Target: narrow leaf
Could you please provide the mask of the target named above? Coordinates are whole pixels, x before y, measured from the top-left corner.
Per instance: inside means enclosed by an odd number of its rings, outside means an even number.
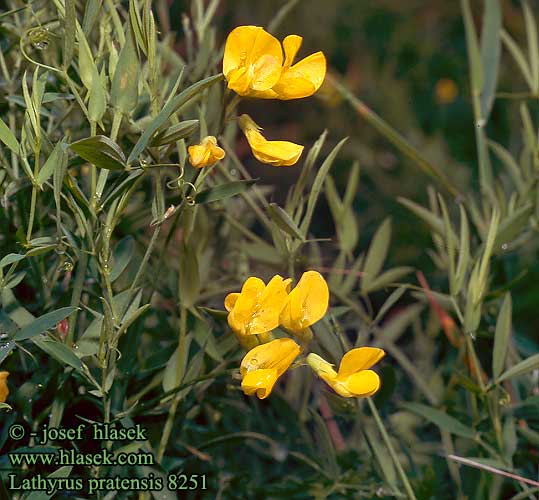
[[[70,144],[69,147],[84,159],[98,167],[113,170],[123,170],[125,167],[125,157],[119,146],[106,136],[98,135],[86,138]]]
[[[505,297],[502,305],[500,309],[497,321],[494,339],[493,356],[492,366],[493,378],[496,379],[500,376],[503,370],[511,331],[512,303],[510,294],[508,293]]]
[[[195,197],[195,201],[197,204],[208,203],[223,200],[232,197],[245,191],[257,181],[249,179],[250,180],[235,181],[219,185],[200,192]]]
[[[55,326],[59,322],[67,317],[78,309],[75,307],[64,307],[41,316],[17,331],[13,337],[13,340],[20,341],[36,336]]]

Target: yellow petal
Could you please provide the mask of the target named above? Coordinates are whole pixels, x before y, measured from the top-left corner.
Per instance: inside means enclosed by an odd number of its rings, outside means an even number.
[[[285,54],[285,58],[284,67],[290,67],[293,63],[295,57],[301,46],[303,40],[301,36],[295,35],[288,35],[283,41],[283,46]]]
[[[0,403],[4,403],[6,400],[9,394],[9,389],[7,383],[7,377],[9,376],[9,372],[5,371],[1,371],[3,372],[0,372]]]
[[[259,399],[263,399],[269,396],[278,378],[277,369],[261,369],[246,373],[241,384],[242,389],[246,395],[256,394]]]
[[[200,144],[191,146],[188,148],[189,160],[193,167],[197,168],[201,168],[204,166],[211,165],[224,158],[225,154],[224,150],[217,145],[217,139],[213,136],[208,136],[201,140]]]
[[[356,397],[369,397],[376,393],[380,387],[380,378],[378,374],[371,370],[364,370],[350,376],[345,383],[345,385],[352,395]]]
[[[241,363],[240,369],[240,373],[244,375],[249,372],[265,369],[275,369],[278,377],[282,375],[289,367],[299,354],[301,348],[292,339],[286,338],[281,338],[258,346],[252,349],[246,354]]]
[[[242,288],[241,292],[227,318],[229,326],[237,333],[240,335],[247,335],[246,331],[251,320],[254,309],[257,302],[265,287],[264,281],[256,277],[250,277],[245,282]]]
[[[337,378],[337,374],[333,368],[333,365],[328,362],[318,355],[314,353],[311,353],[307,356],[306,361],[316,374],[325,380],[332,380]]]
[[[240,95],[248,95],[251,90],[265,91],[269,89],[276,84],[280,77],[283,57],[281,45],[277,39],[260,27],[252,26],[242,26],[233,30],[227,38],[223,60],[223,72],[230,88]]]
[[[346,378],[353,374],[367,369],[371,367],[384,357],[385,353],[382,349],[369,347],[360,347],[348,351],[342,358],[338,372],[339,378]]]
[[[329,302],[329,290],[325,279],[316,271],[307,271],[302,276],[295,288],[291,291],[286,302],[280,317],[280,324],[292,332],[303,330],[320,320],[325,314],[327,310]]]
[[[307,97],[315,93],[320,87],[324,80],[326,72],[326,60],[323,52],[317,52],[303,59],[289,68],[284,68],[278,83],[271,89],[277,93],[279,99],[285,100],[302,98]]]
[[[230,312],[234,307],[235,304],[237,300],[240,295],[240,293],[231,293],[226,296],[224,303],[225,309]]]
[[[245,133],[251,148],[254,156],[263,163],[270,164],[274,166],[291,166],[298,162],[304,148],[303,146],[287,141],[268,141],[257,130],[250,130]]]
[[[276,328],[279,324],[279,318],[287,297],[287,287],[291,280],[285,280],[280,276],[276,275],[270,281],[259,296],[252,313],[248,328],[246,334],[258,334],[270,331]]]

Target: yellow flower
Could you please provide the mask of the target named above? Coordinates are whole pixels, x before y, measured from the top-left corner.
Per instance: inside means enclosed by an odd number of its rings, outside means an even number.
[[[7,383],[7,377],[9,376],[9,372],[5,371],[1,371],[0,374],[0,403],[4,403],[6,401],[7,397],[9,394],[9,389]]]
[[[289,367],[296,358],[300,352],[300,347],[293,340],[286,338],[280,338],[258,346],[249,351],[243,359],[240,368],[240,372],[243,378],[241,386],[246,395],[251,395],[256,394],[259,399],[263,399],[269,396],[277,380]]]
[[[213,136],[208,136],[201,140],[200,144],[194,145],[188,147],[189,160],[192,166],[196,168],[201,168],[208,165],[212,165],[225,157],[225,151],[217,145],[217,139]]]
[[[240,116],[239,123],[246,137],[254,155],[260,162],[277,166],[290,166],[296,164],[302,153],[304,147],[300,145],[287,141],[267,141],[260,132],[260,128],[248,115],[244,114]]]
[[[291,280],[275,275],[266,286],[260,278],[251,277],[246,280],[240,293],[230,293],[225,299],[225,308],[229,311],[228,318],[228,323],[240,340],[246,336],[264,334],[276,328],[279,324],[279,316],[285,302]]]
[[[283,42],[285,57],[283,65],[283,54],[280,42],[261,27],[251,26],[242,26],[233,30],[229,35],[226,42],[223,63],[223,72],[228,82],[228,87],[240,95],[252,97],[287,100],[307,97],[315,93],[321,85],[325,77],[326,69],[326,61],[322,52],[314,53],[293,65],[294,59],[302,43],[302,37],[295,35],[288,35]]]
[[[327,310],[329,302],[329,290],[326,282],[322,275],[316,271],[306,271],[302,276],[295,288],[289,294],[283,309],[280,315],[280,324],[291,332],[299,334],[304,330],[318,321],[324,316]]]
[[[281,45],[277,39],[265,31],[262,27],[252,26],[241,26],[236,28],[228,35],[225,46],[223,61],[223,73],[228,82],[228,87],[241,96],[249,96],[258,91],[265,91],[271,89],[278,81],[281,75],[283,55]]]
[[[285,100],[295,99],[307,97],[313,95],[320,87],[324,80],[326,72],[326,60],[324,54],[320,51],[313,54],[292,65],[294,59],[302,43],[302,37],[297,35],[289,35],[283,40],[283,44],[285,55],[285,60],[282,72],[278,82],[264,96],[258,95],[256,97],[274,98]]]
[[[316,373],[321,378],[329,385],[340,395],[344,397],[369,397],[376,393],[380,387],[380,379],[378,374],[368,369],[379,361],[385,354],[383,350],[378,348],[364,347],[349,350],[343,357],[340,364],[338,373],[334,370],[332,365],[316,354],[312,353],[307,356],[307,362]]]

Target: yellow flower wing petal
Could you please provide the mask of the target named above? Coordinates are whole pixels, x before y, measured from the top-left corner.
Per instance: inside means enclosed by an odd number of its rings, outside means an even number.
[[[223,60],[223,73],[228,80],[232,71],[242,67],[246,67],[250,62],[250,55],[254,46],[259,33],[264,28],[257,26],[240,26],[231,31],[228,36],[225,45]]]
[[[380,378],[377,373],[371,370],[364,370],[350,376],[345,383],[346,387],[354,397],[368,397],[373,395],[379,390],[381,382],[380,383]]]
[[[288,35],[283,41],[283,46],[285,54],[285,58],[284,67],[290,67],[293,63],[295,57],[301,46],[303,38],[297,35]]]
[[[324,80],[326,72],[326,60],[323,52],[317,52],[303,59],[289,68],[284,69],[278,82],[272,89],[278,94],[279,99],[286,100],[307,97],[315,93],[320,87]]]
[[[221,160],[225,157],[225,151],[220,147],[214,144],[211,148],[211,157],[214,162]]]
[[[264,54],[256,60],[248,71],[248,76],[250,72],[252,75],[251,80],[249,85],[252,90],[257,91],[265,91],[271,89],[279,80],[282,72],[281,59],[268,54]]]
[[[270,331],[276,328],[279,324],[279,317],[287,297],[287,286],[291,280],[285,280],[280,276],[276,275],[270,281],[260,296],[255,308],[254,316],[250,325],[250,333],[261,333]]]
[[[0,372],[0,403],[4,403],[6,400],[9,394],[9,389],[7,383],[7,377],[9,376],[9,372],[5,371],[1,371],[3,372]]]
[[[229,72],[227,80],[228,80],[228,88],[234,91],[238,94],[243,96],[249,94],[249,89],[251,81],[246,68],[238,68]]]
[[[251,321],[254,309],[265,287],[264,281],[256,277],[250,277],[245,282],[242,288],[241,292],[227,318],[229,326],[235,331],[241,335],[245,335],[248,334],[248,328]]]
[[[371,367],[384,357],[385,353],[382,349],[370,347],[359,347],[361,348],[356,348],[349,351],[344,355],[341,361],[338,373],[340,378],[346,378],[353,374],[367,369]]]
[[[240,293],[235,292],[233,293],[229,293],[226,297],[224,303],[225,309],[230,312],[234,307],[235,304],[237,300],[240,295]]]
[[[198,168],[205,166],[210,156],[210,150],[206,146],[202,145],[193,145],[188,147],[189,161],[193,167]]]
[[[296,287],[291,291],[290,296],[291,316],[293,321],[299,329],[304,329],[320,320],[325,314],[327,310],[329,302],[329,291],[327,283],[321,274],[316,271],[306,271],[302,276]]]
[[[296,164],[304,148],[303,146],[287,141],[267,141],[257,130],[247,130],[246,135],[254,155],[259,161],[276,166],[290,166]]]
[[[247,372],[244,376],[241,385],[242,389],[246,395],[251,395],[256,394],[259,399],[264,399],[269,396],[278,378],[277,369],[260,369],[255,371]]]
[[[279,377],[285,372],[300,353],[300,348],[298,344],[291,339],[287,338],[281,338],[255,347],[248,352],[242,360],[240,367],[240,372],[243,376],[248,372],[256,370],[272,368],[277,371]]]

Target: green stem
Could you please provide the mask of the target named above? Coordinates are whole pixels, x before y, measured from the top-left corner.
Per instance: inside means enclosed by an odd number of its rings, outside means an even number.
[[[403,484],[409,499],[416,500],[413,490],[403,469],[392,445],[388,434],[382,421],[375,405],[371,398],[367,398],[368,404],[377,426],[387,447],[395,466]]]
[[[81,297],[88,261],[88,255],[84,249],[81,249],[81,254],[77,268],[70,306],[78,306]],[[69,347],[73,343],[78,311],[74,311],[69,319],[68,326],[68,331],[66,339],[67,344]]]
[[[157,225],[152,235],[152,237],[148,246],[138,271],[130,287],[128,297],[131,298],[134,291],[145,270],[151,254],[155,245],[161,229],[161,225]]]

